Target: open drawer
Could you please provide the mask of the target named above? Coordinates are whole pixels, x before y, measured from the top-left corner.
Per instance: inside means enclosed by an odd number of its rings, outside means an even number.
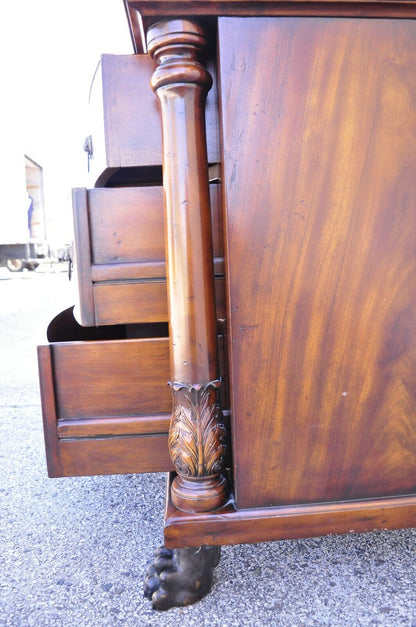
[[[83,326],[168,322],[164,233],[163,188],[156,186],[146,187],[75,189],[73,195],[76,259],[79,294],[79,308],[76,312],[77,319]],[[213,234],[214,270],[218,319],[225,318],[223,253],[222,244],[222,225],[219,208],[219,186],[212,183],[210,187]]]
[[[102,187],[126,185],[140,181],[147,183],[161,181],[162,173],[162,147],[161,118],[158,100],[150,87],[151,78],[156,68],[156,62],[147,55],[103,55],[93,83],[89,99],[90,107],[90,139],[93,158],[90,163],[94,185]],[[211,64],[208,69],[213,77],[213,85],[208,94],[206,106],[206,128],[208,159],[211,164],[220,162],[217,100],[215,70],[215,66]]]
[[[171,408],[171,397],[168,384],[169,371],[168,339],[164,337],[146,337],[127,339],[122,326],[105,330],[79,328],[72,316],[72,310],[67,310],[51,322],[48,335],[51,343],[38,347],[39,372],[48,473],[50,477],[168,471],[173,468],[169,457],[167,439]],[[60,338],[67,340],[69,336],[85,338],[74,341],[56,341]],[[155,329],[142,328],[143,334],[154,335]],[[112,336],[117,339],[98,339]]]

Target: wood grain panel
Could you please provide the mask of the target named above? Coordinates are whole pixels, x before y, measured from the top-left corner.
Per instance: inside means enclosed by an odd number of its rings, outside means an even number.
[[[416,262],[415,250],[416,160],[416,22],[404,20],[298,19],[226,19],[219,19],[220,74],[222,102],[227,259],[228,269],[234,453],[237,506],[243,508],[375,497],[413,493],[416,489]]]

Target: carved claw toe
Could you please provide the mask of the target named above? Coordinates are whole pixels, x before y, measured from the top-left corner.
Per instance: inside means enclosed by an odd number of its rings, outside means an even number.
[[[144,583],[144,596],[149,599],[152,599],[153,594],[160,588],[160,574],[163,572],[174,568],[173,563],[173,550],[161,547],[155,551],[154,560],[147,568]]]
[[[144,595],[152,601],[153,610],[166,610],[172,607],[179,607],[192,604],[203,598],[211,590],[213,570],[219,561],[220,547],[201,547],[197,549],[182,549],[170,550],[162,547],[156,551],[154,562],[148,567],[145,579]]]

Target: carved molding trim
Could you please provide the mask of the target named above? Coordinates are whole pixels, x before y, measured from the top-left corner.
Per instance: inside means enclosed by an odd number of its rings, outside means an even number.
[[[152,87],[155,91],[166,85],[170,86],[180,83],[190,83],[203,86],[208,91],[212,84],[212,77],[200,61],[205,57],[208,42],[205,31],[200,25],[195,22],[180,19],[159,23],[153,26],[148,33],[148,52],[159,64],[154,73],[151,80]]]

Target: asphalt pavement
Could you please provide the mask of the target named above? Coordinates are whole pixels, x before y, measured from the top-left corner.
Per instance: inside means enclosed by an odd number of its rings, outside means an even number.
[[[154,612],[142,593],[142,580],[146,565],[162,541],[165,475],[157,474],[49,479],[46,472],[36,358],[36,344],[46,342],[46,326],[52,317],[75,302],[74,286],[58,266],[46,270],[13,274],[0,267],[0,408],[0,627],[77,627],[208,626],[212,627],[267,626],[299,627],[304,626],[399,626],[416,627],[416,530],[385,531],[301,540],[224,547],[211,594],[194,606],[172,609],[164,613]]]

